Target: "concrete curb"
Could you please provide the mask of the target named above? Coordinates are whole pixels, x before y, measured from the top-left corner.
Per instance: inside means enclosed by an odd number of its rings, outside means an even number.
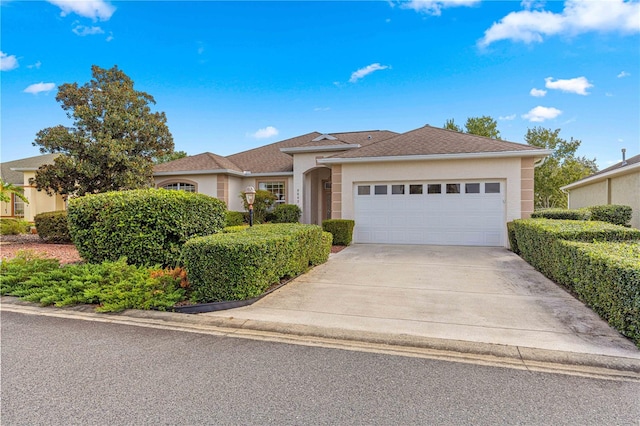
[[[275,339],[279,341],[300,344],[305,342],[344,348],[356,348],[461,361],[480,360],[489,364],[544,371],[576,372],[603,377],[613,377],[640,380],[640,359],[558,351],[525,347],[432,338],[411,335],[364,332],[333,328],[240,319],[231,317],[227,318],[154,311],[128,310],[118,313],[100,314],[94,312],[94,306],[82,305],[66,308],[43,307],[11,297],[5,296],[0,299],[0,309],[4,311],[87,320],[206,333],[235,337]]]

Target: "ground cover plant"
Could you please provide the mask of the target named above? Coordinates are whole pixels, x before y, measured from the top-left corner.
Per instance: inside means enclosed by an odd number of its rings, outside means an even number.
[[[22,251],[16,258],[0,263],[0,294],[15,296],[25,300],[45,305],[66,306],[78,304],[97,304],[97,312],[115,312],[127,309],[148,309],[167,310],[186,297],[186,282],[184,271],[177,269],[166,270],[159,267],[140,267],[128,264],[124,258],[114,262],[108,261],[98,264],[76,264],[61,266],[57,260],[43,258],[27,251]]]

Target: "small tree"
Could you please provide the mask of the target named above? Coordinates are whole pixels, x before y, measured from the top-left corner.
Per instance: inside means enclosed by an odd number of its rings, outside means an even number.
[[[500,133],[497,127],[497,122],[492,117],[488,116],[483,116],[481,117],[469,117],[465,123],[466,133],[471,134],[487,137],[493,139],[500,139]]]
[[[44,190],[49,194],[80,195],[118,190],[145,188],[151,186],[154,158],[160,158],[173,152],[174,145],[172,136],[167,127],[165,114],[161,112],[151,112],[149,105],[156,102],[148,93],[134,90],[134,82],[116,66],[110,69],[103,69],[94,65],[92,69],[92,80],[80,87],[77,83],[60,85],[56,98],[73,122],[73,127],[57,126],[38,131],[33,146],[40,146],[40,153],[61,153],[52,164],[42,166],[36,173],[34,181],[39,190]]]
[[[463,129],[455,123],[454,119],[453,118],[451,119],[447,119],[444,126],[442,127],[445,129],[451,130],[459,132],[463,132]]]
[[[258,224],[265,222],[267,214],[272,208],[276,200],[276,196],[269,191],[257,189],[256,191],[255,198],[253,205],[254,217],[254,222]],[[244,209],[248,212],[249,210],[249,206],[246,200],[246,194],[243,190],[240,195],[241,200],[242,198]]]

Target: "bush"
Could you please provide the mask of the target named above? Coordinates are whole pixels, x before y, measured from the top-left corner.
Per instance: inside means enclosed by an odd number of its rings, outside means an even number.
[[[568,220],[584,220],[582,221],[590,220],[591,216],[591,213],[589,209],[575,209],[571,210],[567,209],[552,208],[550,209],[544,209],[535,211],[531,214],[531,218],[543,218],[547,219]]]
[[[293,204],[278,204],[274,209],[272,213],[273,216],[272,221],[274,223],[298,223],[301,215],[301,209],[297,205]]]
[[[323,236],[321,228],[315,225],[287,224],[272,224],[251,227],[240,232],[224,233],[190,239],[183,247],[183,257],[194,299],[198,302],[213,302],[233,300],[244,300],[260,296],[272,285],[277,283],[283,278],[296,276],[306,271],[309,267],[326,261],[330,251],[329,236]]]
[[[520,254],[519,250],[518,249],[516,236],[515,231],[515,226],[513,222],[507,222],[507,234],[510,245],[510,250],[516,254]]]
[[[50,212],[41,213],[33,217],[38,234],[43,241],[54,243],[66,243],[71,242],[71,240],[67,218],[67,211],[54,211]]]
[[[0,235],[15,235],[27,233],[30,228],[30,224],[26,221],[10,218],[4,218],[0,220]]]
[[[338,245],[348,246],[352,241],[353,234],[353,230],[355,225],[355,221],[351,220],[341,219],[329,219],[322,222],[322,226],[323,230],[332,234],[333,236],[333,244]]]
[[[601,221],[623,226],[630,226],[630,222],[632,217],[632,209],[630,206],[620,205],[601,205],[597,206],[587,207],[591,214],[591,220]]]
[[[245,216],[245,212],[230,211],[226,211],[225,216],[225,227],[240,226],[246,223]]]
[[[71,237],[81,256],[88,262],[97,263],[105,261],[115,261],[125,256],[130,264],[141,265],[175,265],[179,260],[182,245],[191,237],[214,234],[223,228],[226,208],[223,202],[215,198],[202,194],[160,189],[147,189],[87,195],[69,200],[68,217]]]
[[[254,218],[254,224],[260,224],[265,222],[268,214],[271,210],[276,200],[276,196],[269,191],[257,189],[255,196],[255,199],[253,204]],[[249,206],[246,200],[246,194],[243,190],[240,195],[244,207],[247,212],[249,212]]]

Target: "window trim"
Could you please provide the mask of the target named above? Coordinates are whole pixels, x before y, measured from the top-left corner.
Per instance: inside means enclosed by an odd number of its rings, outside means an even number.
[[[287,204],[288,202],[287,179],[264,179],[262,180],[256,180],[256,189],[262,190],[266,190],[270,192],[275,195],[273,192],[268,189],[261,188],[261,184],[282,184],[283,197],[282,199],[278,199],[274,202],[274,206],[280,204]]]
[[[158,183],[156,187],[160,189],[167,189],[164,187],[171,185],[181,184],[190,185],[194,186],[194,193],[198,193],[198,183],[194,181],[192,181],[188,179],[172,179],[174,180],[169,180]],[[176,189],[179,190],[183,190],[181,189]],[[189,192],[191,191],[187,191],[185,192]]]

